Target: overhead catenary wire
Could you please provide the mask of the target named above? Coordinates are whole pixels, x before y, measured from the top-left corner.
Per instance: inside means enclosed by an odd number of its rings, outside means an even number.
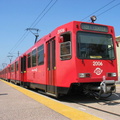
[[[55,2],[52,4],[52,3],[54,0],[52,0],[46,5],[46,7],[42,10],[42,12],[38,15],[38,17],[34,20],[34,22],[30,25],[30,27],[28,28],[35,27],[50,10],[55,4],[57,2],[57,0],[55,0]],[[28,31],[25,31],[24,34],[20,37],[20,39],[17,41],[17,43],[11,48],[11,50],[9,51],[11,53],[14,52],[14,50],[23,42],[23,40],[28,36],[29,33]],[[52,5],[51,4],[52,4]],[[51,5],[51,6],[50,5]]]
[[[50,10],[56,3],[58,0],[55,0],[55,1],[48,9],[40,18],[39,20],[38,18],[38,22],[37,20],[35,24],[33,27],[35,27],[42,19]]]
[[[50,10],[55,4],[58,0],[55,0],[55,1],[54,0],[50,0],[50,2],[45,6],[45,8],[42,10],[42,12],[38,15],[38,17],[34,20],[34,22],[30,25],[30,27],[35,27]],[[29,32],[27,31],[24,32],[24,33],[16,43],[10,50],[8,53],[11,53],[12,54],[21,43],[25,40],[25,38],[28,36]],[[6,55],[6,58],[4,58],[4,61],[6,61],[7,60],[7,55]],[[53,1],[54,1],[54,2]],[[53,3],[52,2],[53,2]]]
[[[10,53],[12,53],[22,42],[28,35],[29,34],[28,31],[25,31],[24,33],[18,41],[12,48],[9,52]]]
[[[120,6],[120,3],[117,3],[117,4],[113,6],[108,9],[97,15],[97,17],[101,15],[114,8],[118,6],[119,4]]]
[[[35,26],[33,25],[36,24],[36,23],[39,18],[49,6],[53,0],[51,0],[43,10],[34,21],[31,25],[30,28]]]
[[[49,11],[55,4],[58,0],[54,0],[56,1],[52,0],[46,5],[46,6],[43,10],[34,21],[30,26],[29,28],[34,27],[39,23],[42,19]],[[11,52],[17,48],[28,35],[28,31],[26,32],[22,35],[22,36],[10,51]],[[116,0],[113,0],[111,1],[105,5],[94,12],[87,16],[80,21],[82,21],[87,18],[101,10],[109,5],[115,1]],[[116,5],[111,8],[103,12],[96,16],[99,16],[108,11],[116,6],[118,5]],[[50,7],[50,4],[54,1],[54,2]]]
[[[58,0],[53,1],[55,0],[50,0],[50,1],[45,7],[42,11],[37,17],[34,21],[30,26],[31,27],[35,27],[44,17],[50,10],[55,4]],[[30,33],[27,31],[25,31],[23,35],[22,35],[18,41],[12,48],[9,52],[12,52],[10,53],[14,52],[14,51],[25,39],[28,35]],[[97,10],[86,17],[81,20],[81,21],[87,18],[96,13],[105,8],[109,5],[115,1],[116,0],[113,0],[111,1],[102,7]],[[120,5],[120,3],[117,4],[108,9],[97,15],[97,17],[112,9],[117,6]]]
[[[115,1],[116,0],[113,0],[111,1],[105,5],[93,12],[87,16],[80,20],[82,21],[88,18],[98,12],[106,7]]]

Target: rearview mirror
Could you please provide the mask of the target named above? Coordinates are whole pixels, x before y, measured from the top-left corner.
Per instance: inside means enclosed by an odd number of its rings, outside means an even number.
[[[119,44],[117,40],[116,43],[117,47],[119,47]]]
[[[64,37],[62,36],[60,36],[59,43],[65,42],[64,41]]]

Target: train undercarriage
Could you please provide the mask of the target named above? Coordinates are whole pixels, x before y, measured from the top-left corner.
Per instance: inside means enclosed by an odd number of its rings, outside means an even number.
[[[110,97],[112,94],[116,92],[116,90],[115,81],[113,80],[104,80],[104,81],[97,83],[75,83],[71,85],[71,92],[82,93],[87,96],[92,96],[96,98],[97,99]]]

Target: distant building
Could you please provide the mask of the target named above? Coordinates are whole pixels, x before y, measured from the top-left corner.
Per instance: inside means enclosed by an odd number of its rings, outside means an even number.
[[[117,46],[117,52],[118,64],[118,70],[119,80],[120,78],[120,36],[116,36],[116,41],[118,42],[119,46],[118,48]]]

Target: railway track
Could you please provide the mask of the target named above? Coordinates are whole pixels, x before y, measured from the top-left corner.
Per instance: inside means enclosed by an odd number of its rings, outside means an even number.
[[[71,95],[61,98],[61,102],[67,105],[72,107],[83,111],[94,115],[101,118],[105,120],[119,120],[120,118],[120,85],[117,85],[117,88],[118,92],[116,94],[118,95],[113,94],[111,97],[103,99],[100,99],[98,100],[93,97],[81,96],[76,95],[72,96]]]

